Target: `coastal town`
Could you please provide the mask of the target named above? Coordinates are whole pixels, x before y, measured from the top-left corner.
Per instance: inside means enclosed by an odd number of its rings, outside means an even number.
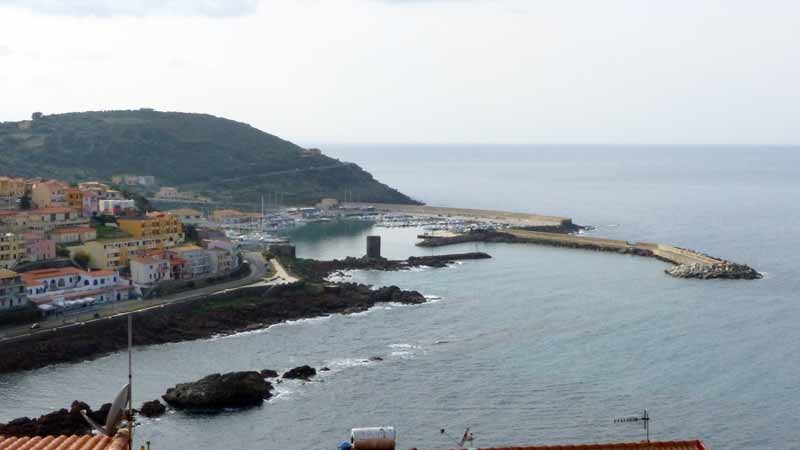
[[[251,219],[252,215],[232,210],[220,210],[207,217],[199,211],[183,208],[170,211],[157,211],[138,203],[127,188],[132,184],[154,185],[154,178],[146,176],[114,176],[110,183],[91,181],[70,184],[61,180],[17,178],[2,176],[0,182],[0,319],[18,311],[32,312],[42,318],[61,315],[93,306],[144,298],[156,287],[168,284],[190,286],[201,281],[220,279],[236,274],[242,266],[242,242],[227,236],[223,229],[226,225],[235,226]]]

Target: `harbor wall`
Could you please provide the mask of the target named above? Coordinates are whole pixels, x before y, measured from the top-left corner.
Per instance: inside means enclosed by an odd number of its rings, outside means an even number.
[[[722,263],[721,259],[715,258],[690,250],[664,244],[643,242],[631,243],[625,241],[594,237],[567,235],[519,230],[509,230],[508,233],[520,238],[533,241],[539,241],[543,243],[551,242],[555,245],[565,245],[578,247],[595,248],[611,251],[617,251],[629,253],[645,254],[649,253],[653,256],[676,265],[687,265],[698,264],[706,266]],[[642,252],[633,252],[638,249]]]

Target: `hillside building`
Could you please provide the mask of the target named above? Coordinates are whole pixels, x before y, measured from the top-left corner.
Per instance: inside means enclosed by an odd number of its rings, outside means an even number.
[[[55,180],[49,180],[33,183],[31,191],[31,196],[33,204],[39,209],[52,208],[58,208],[69,207],[68,195],[69,185],[63,182]]]
[[[117,222],[119,228],[134,237],[151,237],[155,236],[183,234],[183,227],[178,217],[167,213],[160,212],[148,213],[145,217],[118,219]]]
[[[44,232],[38,231],[23,233],[25,253],[24,260],[26,262],[34,262],[43,261],[56,258],[56,244],[54,240],[47,238]]]
[[[189,279],[203,277],[212,273],[209,253],[204,249],[195,245],[182,245],[170,249],[169,252],[186,261],[185,270],[180,279]]]
[[[150,254],[133,257],[130,262],[131,280],[136,287],[150,287],[160,282],[172,280],[174,272],[181,273],[183,268],[181,267],[174,271],[173,263],[165,252],[150,252]],[[177,261],[177,265],[182,265],[183,261]]]
[[[77,210],[64,207],[52,207],[47,208],[23,211],[0,211],[0,230],[23,232],[26,231],[42,231],[47,232],[59,227],[70,226],[88,226],[89,220],[81,216],[81,213]]]
[[[19,274],[12,271],[0,268],[0,311],[24,306],[28,301],[24,284]]]
[[[109,215],[116,216],[127,215],[135,213],[136,209],[135,201],[131,199],[98,199],[98,213],[104,215]]]
[[[86,242],[81,245],[69,247],[70,253],[73,257],[79,252],[86,252],[90,258],[89,264],[91,268],[102,269],[111,269],[115,270],[129,265],[130,259],[141,252],[155,250],[165,250],[181,244],[184,239],[183,233],[171,233],[159,235],[153,235],[145,237],[131,237],[97,240]]]
[[[196,225],[206,222],[205,217],[201,211],[189,208],[182,208],[174,210],[166,212],[175,216],[179,219],[182,224],[187,225]]]
[[[113,270],[103,270],[87,271],[71,267],[66,268],[44,269],[30,271],[20,274],[25,287],[28,299],[38,305],[46,304],[63,307],[70,307],[72,301],[79,301],[89,299],[94,302],[106,302],[126,300],[130,297],[131,288],[130,283]]]
[[[87,242],[97,239],[97,232],[95,228],[87,226],[79,226],[75,227],[61,227],[51,230],[48,234],[50,238],[57,244],[71,244]]]
[[[24,260],[25,256],[25,243],[22,235],[13,233],[0,233],[0,269],[11,269]]]
[[[26,193],[26,180],[22,178],[16,178],[12,177],[0,176],[0,210],[17,209],[19,201]]]

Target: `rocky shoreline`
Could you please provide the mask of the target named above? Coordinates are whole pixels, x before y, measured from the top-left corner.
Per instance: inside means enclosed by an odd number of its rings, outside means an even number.
[[[366,285],[351,283],[316,283],[303,281],[286,285],[245,288],[196,301],[171,305],[134,314],[134,345],[148,345],[197,339],[263,328],[286,321],[339,313],[347,314],[364,311],[381,302],[394,302],[408,304],[420,304],[426,301],[423,295],[415,291],[405,291],[393,286],[375,290]],[[54,364],[81,361],[122,350],[127,347],[127,317],[120,316],[92,322],[51,333],[34,335],[0,346],[0,374],[39,368]]]
[[[383,258],[370,258],[364,257],[360,258],[350,257],[340,260],[331,260],[327,261],[304,259],[296,259],[286,258],[281,261],[294,272],[309,280],[322,281],[332,274],[350,270],[368,270],[391,271],[407,270],[416,267],[423,266],[437,268],[447,267],[456,261],[488,259],[492,256],[482,252],[471,252],[467,253],[411,257],[405,260],[391,260]]]
[[[676,278],[699,279],[740,279],[753,280],[763,278],[763,275],[752,268],[748,266],[725,261],[718,264],[709,265],[695,264],[685,264],[679,265],[666,269],[665,273]]]

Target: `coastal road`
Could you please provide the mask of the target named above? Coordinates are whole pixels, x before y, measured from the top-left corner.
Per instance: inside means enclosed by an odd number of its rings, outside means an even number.
[[[0,345],[14,340],[52,332],[93,322],[145,311],[156,308],[162,308],[168,305],[198,300],[220,293],[249,287],[291,283],[298,280],[292,276],[274,259],[271,263],[276,276],[266,279],[267,271],[266,262],[261,254],[257,252],[247,252],[244,257],[250,262],[251,271],[249,275],[241,279],[209,286],[169,296],[148,300],[137,300],[107,304],[98,309],[89,311],[92,316],[88,317],[81,315],[75,316],[72,322],[64,324],[61,317],[41,321],[39,329],[31,330],[29,326],[0,329]],[[92,317],[94,313],[100,314],[99,318]]]

